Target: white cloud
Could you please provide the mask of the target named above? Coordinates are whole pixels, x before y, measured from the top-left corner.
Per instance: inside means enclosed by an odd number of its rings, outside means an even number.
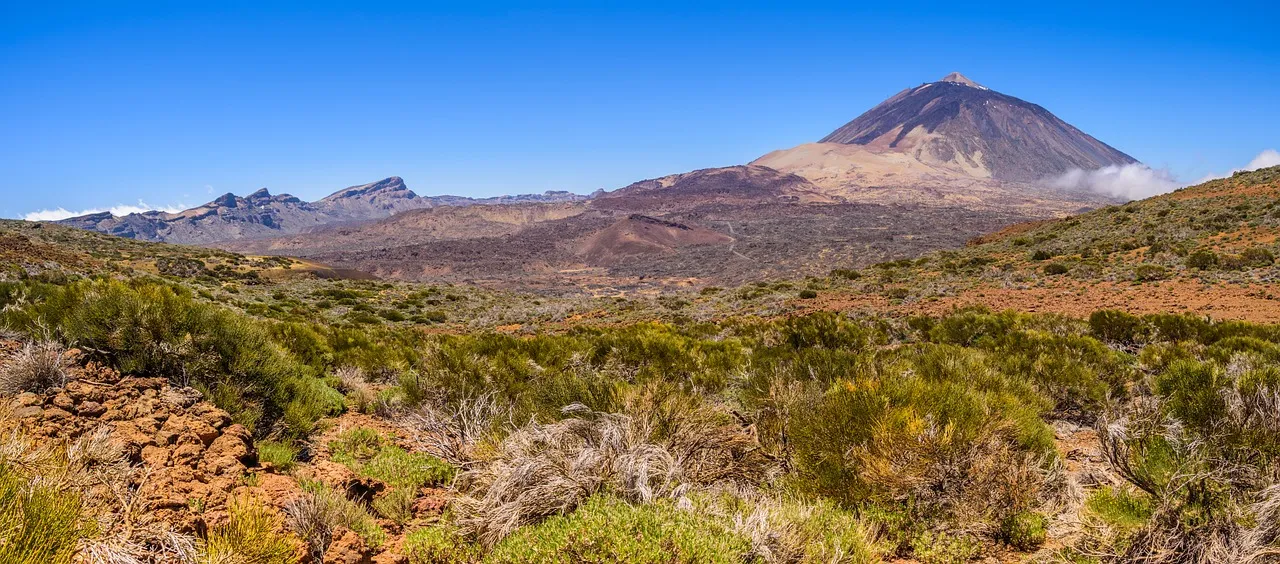
[[[1088,190],[1111,196],[1130,200],[1144,198],[1178,189],[1181,185],[1167,170],[1156,170],[1142,164],[1130,164],[1121,166],[1114,165],[1091,171],[1074,169],[1058,177],[1050,179],[1046,182],[1049,187],[1065,190]]]
[[[1280,165],[1280,151],[1273,149],[1267,149],[1258,154],[1243,168],[1235,169],[1225,174],[1211,174],[1191,183],[1181,182],[1165,169],[1156,170],[1140,163],[1121,166],[1110,166],[1091,171],[1075,169],[1054,178],[1046,179],[1043,183],[1049,187],[1065,190],[1089,190],[1111,196],[1132,200],[1145,198],[1175,190],[1182,187],[1228,177],[1237,172],[1255,170]]]
[[[188,208],[184,205],[180,204],[172,206],[166,206],[154,207],[140,200],[137,205],[120,204],[107,208],[96,208],[78,211],[70,211],[63,208],[49,209],[32,212],[25,215],[24,219],[28,221],[55,221],[74,217],[111,211],[113,216],[122,216],[134,213],[141,213],[149,211],[160,211],[168,213],[178,213]]]
[[[1253,158],[1244,168],[1234,169],[1224,174],[1220,174],[1212,173],[1196,181],[1196,184],[1216,179],[1225,178],[1229,177],[1238,172],[1249,171],[1280,165],[1280,151],[1273,149],[1266,149]]]
[[[1246,166],[1245,170],[1250,171],[1280,165],[1280,151],[1273,149],[1268,149],[1263,151],[1257,156]]]

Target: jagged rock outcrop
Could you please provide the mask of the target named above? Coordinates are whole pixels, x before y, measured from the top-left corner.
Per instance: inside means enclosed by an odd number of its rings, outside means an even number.
[[[229,192],[206,204],[177,213],[154,211],[117,216],[104,212],[58,221],[63,225],[148,241],[203,245],[222,242],[272,237],[304,233],[323,226],[381,219],[409,210],[447,206],[493,205],[520,203],[551,203],[584,200],[586,196],[566,192],[550,191],[543,194],[477,199],[455,196],[420,196],[408,188],[402,178],[394,176],[375,182],[344,188],[316,202],[307,202],[288,194],[272,195],[265,187],[243,198]]]

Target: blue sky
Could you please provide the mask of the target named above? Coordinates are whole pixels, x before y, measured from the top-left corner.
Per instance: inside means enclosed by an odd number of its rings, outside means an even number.
[[[1151,165],[1187,181],[1243,166],[1265,149],[1280,148],[1280,3],[1124,6],[1117,2],[1053,7],[998,2],[882,3],[874,8],[848,7],[858,3],[752,2],[549,2],[278,3],[258,2],[72,3],[0,1],[0,217],[15,217],[46,208],[81,210],[144,202],[153,206],[198,205],[225,191],[245,194],[261,187],[313,200],[345,186],[399,174],[419,194],[493,195],[561,189],[584,192],[692,169],[743,163],[771,150],[815,140],[894,93],[957,70],[992,88],[1041,104],[1072,124]]]

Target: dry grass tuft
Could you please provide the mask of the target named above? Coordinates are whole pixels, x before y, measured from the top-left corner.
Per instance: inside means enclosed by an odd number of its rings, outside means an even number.
[[[512,412],[509,407],[504,407],[498,402],[494,392],[488,392],[472,399],[465,399],[452,404],[425,404],[413,412],[401,418],[400,426],[410,432],[431,451],[445,461],[457,467],[465,467],[475,461],[475,449],[486,440],[494,436],[500,425],[514,426],[511,422]]]
[[[606,490],[631,502],[646,503],[659,498],[678,498],[693,487],[739,480],[758,480],[767,475],[768,460],[760,454],[754,438],[740,428],[700,415],[687,404],[640,397],[631,414],[598,413],[576,404],[563,409],[568,418],[549,424],[532,423],[506,437],[494,458],[478,468],[459,475],[458,485],[466,492],[454,505],[461,528],[490,547],[518,528],[552,515],[569,513],[591,495]]]
[[[67,374],[64,369],[65,351],[61,344],[51,340],[45,340],[33,343],[28,342],[4,364],[0,368],[0,394],[15,394],[25,392],[41,392],[49,388],[63,387],[67,380]]]
[[[356,532],[371,546],[379,546],[385,539],[385,532],[380,529],[366,509],[361,505],[346,498],[342,493],[321,484],[305,484],[306,493],[285,506],[285,521],[288,528],[302,538],[315,561],[322,562],[337,529],[343,527]]]

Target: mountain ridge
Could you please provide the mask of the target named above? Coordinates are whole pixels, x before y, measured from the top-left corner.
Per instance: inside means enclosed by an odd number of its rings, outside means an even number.
[[[107,211],[56,221],[63,225],[148,241],[205,245],[237,240],[266,238],[304,233],[325,226],[381,219],[407,211],[445,206],[494,205],[521,202],[551,203],[581,201],[589,197],[564,191],[548,191],[540,195],[533,194],[479,198],[447,195],[437,196],[420,196],[408,188],[400,176],[392,176],[378,181],[344,188],[311,203],[288,194],[272,195],[267,188],[261,188],[244,197],[229,192],[205,204],[175,213],[152,211],[116,216]]]

